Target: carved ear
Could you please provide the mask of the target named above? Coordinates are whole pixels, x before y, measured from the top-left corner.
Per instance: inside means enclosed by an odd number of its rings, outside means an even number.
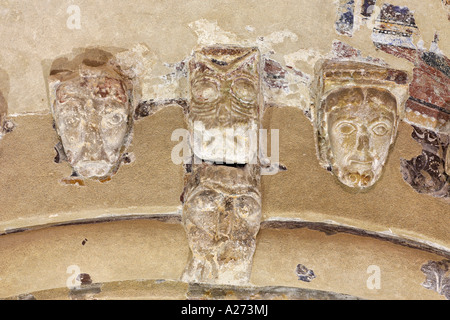
[[[49,95],[48,93],[50,106],[52,113],[53,111],[53,105],[56,99],[56,93],[57,89],[61,83],[61,76],[57,75],[52,75],[48,77],[48,82],[47,80],[48,85]]]

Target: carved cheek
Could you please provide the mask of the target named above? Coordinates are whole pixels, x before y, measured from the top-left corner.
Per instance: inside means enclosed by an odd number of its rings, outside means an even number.
[[[195,226],[200,229],[204,230],[208,233],[213,234],[215,231],[215,226],[217,222],[219,210],[224,208],[224,201],[223,196],[212,190],[207,190],[197,193],[190,197],[184,205],[185,218],[187,219],[187,226]]]
[[[393,134],[393,127],[391,123],[386,122],[374,123],[369,129],[370,142],[372,146],[371,150],[374,157],[382,162],[384,162],[387,157],[391,143],[392,138]]]
[[[120,155],[117,154],[120,150],[124,143],[125,138],[128,132],[128,126],[129,116],[126,111],[122,109],[118,109],[103,115],[100,121],[101,130],[100,130],[102,138],[104,145],[104,150],[108,156],[113,157],[117,157]]]
[[[69,158],[72,156],[75,157],[80,153],[83,146],[83,133],[82,128],[85,121],[81,114],[70,111],[70,112],[61,111],[56,113],[56,117],[55,121],[57,129],[64,147]]]
[[[259,200],[249,196],[241,196],[236,199],[234,204],[236,208],[234,208],[236,215],[242,219],[244,219],[246,223],[251,227],[259,228],[259,221],[261,217],[261,205]]]
[[[216,105],[220,98],[220,84],[216,80],[208,78],[201,78],[191,82],[191,99],[192,97],[190,116],[192,120],[206,120],[206,122],[208,118],[214,118],[216,111]]]
[[[341,121],[330,124],[331,129],[329,134],[330,138],[330,142],[332,150],[337,162],[344,162],[347,155],[355,150],[357,145],[357,136],[358,130],[357,126],[354,122],[348,121]]]

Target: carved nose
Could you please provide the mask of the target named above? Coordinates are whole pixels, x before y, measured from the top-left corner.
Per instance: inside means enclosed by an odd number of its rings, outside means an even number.
[[[92,161],[96,161],[99,156],[100,155],[102,146],[99,132],[98,127],[95,123],[89,123],[86,128],[85,143],[85,157]]]
[[[359,151],[365,151],[369,149],[369,137],[365,134],[363,135],[362,135],[358,138],[358,142],[357,149]]]
[[[219,104],[217,110],[217,118],[219,122],[219,123],[223,124],[228,122],[229,120],[230,114],[230,110],[231,100],[227,100],[220,103]]]

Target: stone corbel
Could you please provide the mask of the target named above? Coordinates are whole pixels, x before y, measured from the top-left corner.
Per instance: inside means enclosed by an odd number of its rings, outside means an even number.
[[[406,72],[389,68],[383,65],[377,65],[365,62],[344,60],[326,60],[319,63],[316,68],[316,79],[312,117],[315,133],[316,147],[320,164],[335,175],[341,183],[349,187],[363,189],[373,186],[380,177],[390,149],[396,138],[398,124],[403,115],[405,102],[408,97],[408,76]]]
[[[261,76],[260,55],[258,49],[233,46],[215,46],[203,48],[195,52],[189,64],[190,100],[186,117],[190,135],[190,146],[193,156],[192,162],[187,168],[185,189],[182,197],[183,207],[183,222],[191,251],[191,257],[182,277],[182,281],[215,284],[230,284],[241,285],[249,282],[253,256],[256,246],[256,236],[260,230],[261,212],[260,182],[261,170],[258,151],[257,136],[260,128],[263,103],[261,91]]]
[[[119,66],[112,55],[106,53],[101,55],[97,54],[97,60],[89,59],[80,55],[62,65],[55,62],[48,79],[51,110],[54,120],[54,126],[60,141],[55,148],[58,154],[55,160],[58,162],[64,160],[70,164],[73,170],[72,177],[63,179],[63,183],[84,185],[84,179],[93,179],[103,182],[109,181],[119,168],[122,163],[129,163],[132,158],[126,151],[131,142],[133,129],[134,113],[136,106],[136,93],[134,79]]]

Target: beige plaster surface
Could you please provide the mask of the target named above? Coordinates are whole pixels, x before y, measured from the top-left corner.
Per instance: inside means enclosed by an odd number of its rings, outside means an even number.
[[[57,227],[0,236],[0,299],[32,293],[37,299],[59,299],[68,298],[67,282],[73,274],[69,267],[78,266],[81,273],[89,274],[94,284],[101,284],[101,290],[96,299],[185,299],[192,295],[188,291],[188,285],[179,281],[187,261],[189,252],[185,234],[181,225],[152,221],[138,220]],[[327,291],[368,299],[443,299],[440,295],[421,286],[426,277],[419,268],[430,260],[442,261],[440,256],[374,239],[342,234],[328,236],[321,232],[304,229],[286,230],[263,229],[258,237],[251,278],[249,286],[224,290],[232,292],[236,290],[235,296],[244,296],[238,294],[239,290],[247,288],[280,287]],[[378,291],[367,289],[367,281],[372,274],[366,271],[371,264],[380,267],[381,287]],[[297,264],[302,264],[314,271],[316,278],[310,283],[299,281],[295,272]],[[214,289],[208,295],[205,291],[205,298],[214,298]],[[283,299],[283,289],[278,297]]]
[[[434,291],[423,288],[421,284],[425,281],[425,275],[419,268],[430,260],[441,261],[442,257],[382,241],[357,236],[340,234],[329,236],[319,232],[304,229],[290,230],[274,230],[266,229],[261,232],[258,238],[257,250],[255,254],[251,282],[260,286],[276,285],[338,292],[367,299],[397,299],[404,300],[411,299],[420,300],[424,299],[445,300],[445,298]],[[295,271],[298,264],[302,264],[315,272],[316,278],[309,283],[298,280]],[[370,266],[380,267],[380,289],[369,289],[367,283],[372,273]]]
[[[361,50],[362,54],[382,58],[395,67],[411,69],[412,65],[400,59],[376,50],[371,41],[371,30],[362,22],[357,22],[357,29],[352,38],[338,35],[334,28],[337,4],[336,0],[287,0],[274,3],[270,0],[252,0],[248,1],[190,0],[186,1],[168,0],[134,1],[130,3],[118,0],[76,1],[62,0],[39,1],[1,0],[0,5],[0,23],[1,29],[0,67],[7,75],[0,78],[0,88],[8,91],[9,113],[14,114],[49,111],[45,76],[52,61],[79,48],[94,47],[110,47],[130,49],[139,44],[147,46],[155,56],[152,75],[144,77],[144,99],[159,98],[175,98],[172,91],[159,87],[164,82],[159,77],[172,71],[165,64],[176,63],[188,57],[197,45],[216,43],[228,43],[258,45],[263,53],[273,52],[271,56],[283,64],[288,63],[312,75],[313,64],[317,59],[328,53],[334,40],[341,40]],[[378,0],[377,5],[381,7],[384,3],[407,6],[413,11],[420,33],[413,41],[423,40],[423,47],[429,48],[437,31],[441,40],[439,45],[444,54],[450,55],[450,41],[447,14],[440,0]],[[67,25],[72,19],[69,8],[72,4],[80,8],[81,29],[70,29]]]
[[[263,212],[265,220],[277,218],[322,222],[328,221],[369,230],[381,232],[428,241],[449,248],[450,244],[450,204],[444,200],[417,193],[404,181],[400,172],[400,158],[410,159],[421,154],[421,146],[411,138],[412,127],[404,123],[400,124],[396,141],[388,158],[381,178],[373,187],[365,191],[356,191],[341,184],[331,173],[319,166],[313,141],[313,131],[309,121],[303,115],[301,111],[293,108],[274,108],[266,111],[264,128],[280,130],[280,160],[289,170],[274,176],[265,177],[262,181],[263,201]]]
[[[72,30],[67,27],[69,0],[32,1],[0,0],[0,88],[9,102],[9,113],[17,127],[0,141],[0,233],[61,223],[116,217],[169,215],[180,218],[180,196],[183,186],[183,167],[171,162],[171,150],[178,142],[171,141],[172,131],[186,127],[181,107],[170,107],[136,122],[133,142],[129,150],[137,157],[134,163],[122,166],[110,182],[103,184],[90,180],[85,187],[61,185],[60,180],[71,175],[69,164],[54,164],[56,137],[49,111],[46,83],[48,68],[55,59],[86,47],[112,47],[122,50],[141,44],[152,52],[152,69],[141,78],[143,100],[186,98],[185,81],[160,77],[174,71],[169,65],[185,60],[197,46],[224,43],[258,46],[264,55],[312,75],[314,62],[330,53],[333,40],[340,40],[360,50],[363,56],[382,58],[392,67],[412,71],[411,63],[377,50],[372,43],[370,29],[360,22],[352,38],[335,33],[336,0],[290,0],[278,2],[267,0],[240,1],[236,0],[142,1],[125,2],[117,0],[75,1],[81,11],[81,30]],[[263,217],[265,221],[276,220],[323,222],[393,235],[423,242],[448,252],[450,248],[450,207],[448,202],[415,192],[401,177],[400,158],[412,159],[421,153],[421,146],[411,138],[411,127],[403,122],[381,178],[369,191],[357,192],[340,185],[334,176],[319,166],[315,151],[312,125],[302,112],[307,105],[306,89],[294,88],[290,99],[275,102],[293,107],[267,109],[264,120],[265,129],[280,129],[280,161],[289,171],[262,178]],[[67,266],[77,264],[97,282],[103,283],[141,279],[178,279],[187,261],[188,250],[182,225],[145,221],[123,221],[103,224],[68,226],[0,236],[0,297],[65,287]],[[440,299],[439,295],[420,286],[424,278],[419,267],[429,259],[439,259],[435,255],[372,239],[340,234],[329,237],[317,232],[302,230],[265,230],[259,234],[252,283],[257,286],[280,285],[335,291],[368,298],[401,298]],[[436,33],[440,38],[439,47],[446,56],[450,55],[450,22],[440,0],[377,0],[377,6],[386,3],[408,6],[413,12],[421,34],[414,36],[414,43],[429,49]],[[369,263],[381,266],[383,280],[381,291],[368,291],[365,286],[366,272]],[[308,265],[320,277],[310,284],[299,283],[294,272],[297,263]],[[183,297],[184,285],[168,283],[156,297]],[[88,238],[86,246],[80,243]]]
[[[137,215],[160,215],[169,214],[179,217],[181,208],[180,197],[183,187],[183,168],[171,161],[171,150],[180,142],[171,140],[172,132],[185,126],[181,107],[170,106],[152,116],[136,121],[134,139],[129,151],[134,153],[136,160],[133,164],[122,166],[110,182],[102,184],[95,181],[88,181],[85,187],[63,185],[60,180],[72,174],[68,163],[54,164],[56,134],[52,128],[51,116],[28,116],[15,118],[18,127],[1,141],[0,156],[0,192],[2,199],[0,210],[0,229],[2,233],[14,230],[83,219],[96,219]],[[405,124],[400,125],[398,137],[389,157],[382,177],[374,187],[366,191],[358,192],[341,185],[334,176],[319,166],[315,151],[312,126],[301,110],[294,108],[269,108],[265,115],[264,128],[280,130],[280,161],[289,169],[274,176],[262,176],[263,221],[283,219],[333,223],[429,242],[439,248],[450,249],[449,202],[429,196],[417,194],[402,178],[400,171],[400,157],[409,159],[421,153],[420,145],[410,138],[411,128]]]
[[[181,276],[188,258],[188,249],[182,227],[178,225],[149,221],[128,221],[97,224],[59,227],[15,234],[0,237],[0,280],[0,298],[38,291],[60,288],[67,288],[67,281],[74,271],[67,272],[70,266],[78,266],[81,272],[89,274],[93,282],[97,283],[130,280],[147,279],[177,279]]]
[[[56,132],[52,128],[52,119],[50,115],[20,117],[13,119],[17,126],[15,130],[1,141],[0,154],[0,191],[2,202],[0,209],[0,234],[7,230],[58,222],[107,217],[116,215],[165,214],[176,213],[180,204],[179,200],[183,187],[183,167],[172,164],[171,152],[176,143],[171,141],[172,131],[184,126],[181,108],[172,108],[161,111],[157,116],[143,119],[135,124],[133,145],[127,150],[137,155],[134,163],[122,166],[112,180],[103,184],[96,181],[88,181],[85,187],[61,184],[61,180],[71,175],[70,165],[65,162],[57,165],[54,161],[54,147],[57,142]]]

